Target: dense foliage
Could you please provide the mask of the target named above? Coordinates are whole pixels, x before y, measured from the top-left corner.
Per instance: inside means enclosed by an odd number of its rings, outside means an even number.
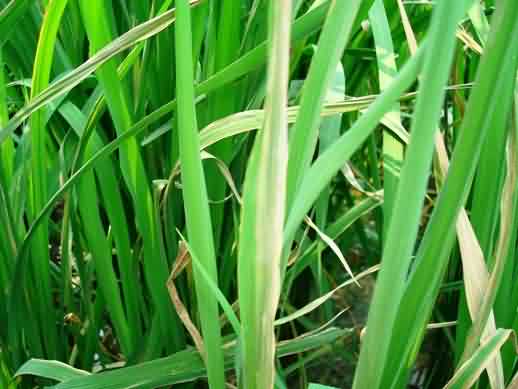
[[[0,389],[44,387],[73,388],[237,387],[246,389],[348,387],[355,389],[420,388],[518,388],[514,334],[518,326],[517,180],[518,4],[515,0],[242,0],[0,0]]]

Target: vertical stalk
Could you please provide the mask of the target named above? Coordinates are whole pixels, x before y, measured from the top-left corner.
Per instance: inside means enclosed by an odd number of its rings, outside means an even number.
[[[184,204],[188,236],[192,249],[213,281],[217,284],[217,273],[212,226],[206,186],[200,154],[200,144],[195,107],[193,63],[191,54],[193,49],[192,44],[191,14],[188,0],[178,0],[177,5],[177,16],[175,32],[177,84],[178,122],[178,134],[183,190]],[[202,331],[205,344],[208,375],[210,387],[216,389],[221,389],[225,388],[222,343],[219,324],[218,304],[198,269],[194,266],[195,287],[199,306]]]
[[[238,258],[238,281],[242,328],[243,373],[241,387],[248,389],[273,389],[275,374],[275,346],[274,321],[278,303],[281,283],[280,271],[283,240],[283,231],[286,203],[287,155],[287,93],[289,77],[289,64],[291,0],[272,0],[270,4],[269,43],[270,60],[268,64],[265,116],[263,126],[256,139],[246,174]]]

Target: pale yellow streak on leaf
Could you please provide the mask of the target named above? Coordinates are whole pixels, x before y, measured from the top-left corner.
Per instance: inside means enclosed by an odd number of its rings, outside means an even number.
[[[275,323],[276,326],[281,325],[296,319],[309,313],[324,303],[333,296],[336,292],[345,287],[354,283],[355,283],[360,287],[359,280],[370,274],[374,273],[379,270],[379,265],[377,265],[367,269],[351,279],[344,282],[327,293],[321,296],[307,304],[307,305],[288,315],[276,320]]]
[[[489,280],[489,273],[487,269],[483,254],[466,212],[464,208],[462,208],[456,223],[456,228],[461,254],[461,260],[463,268],[463,277],[469,313],[471,318],[478,316],[478,312],[487,289]],[[488,363],[487,370],[492,389],[503,389],[505,386],[501,355],[497,351],[493,360]],[[448,167],[448,157],[441,132],[437,132],[436,137],[436,149],[439,160],[441,175],[445,177]],[[482,340],[493,336],[496,332],[496,325],[493,311],[491,311],[485,328],[483,333]]]
[[[484,369],[489,369],[489,365],[494,358],[498,355],[501,348],[513,333],[513,330],[500,330],[501,338],[494,348],[493,348],[491,353],[483,362],[479,367],[477,371],[471,376],[471,380],[463,387],[469,388],[477,381],[480,375]],[[456,385],[459,377],[466,369],[471,359],[470,358],[459,368],[449,382],[445,385],[443,389],[450,389]],[[484,346],[493,336],[498,336],[496,333],[492,336],[482,341],[480,347]],[[501,387],[504,388],[505,386]]]
[[[354,275],[343,254],[340,249],[333,240],[317,227],[310,218],[306,216],[304,220],[312,229],[316,231],[320,238],[326,243],[339,259],[342,264],[344,268],[351,277],[354,282],[359,286],[360,286]]]

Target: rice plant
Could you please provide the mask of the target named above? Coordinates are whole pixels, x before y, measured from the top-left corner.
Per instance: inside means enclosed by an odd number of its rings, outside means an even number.
[[[104,389],[151,388],[334,389],[518,388],[517,346],[518,314],[518,183],[517,132],[518,2],[514,0],[150,0],[0,0],[0,388]]]

